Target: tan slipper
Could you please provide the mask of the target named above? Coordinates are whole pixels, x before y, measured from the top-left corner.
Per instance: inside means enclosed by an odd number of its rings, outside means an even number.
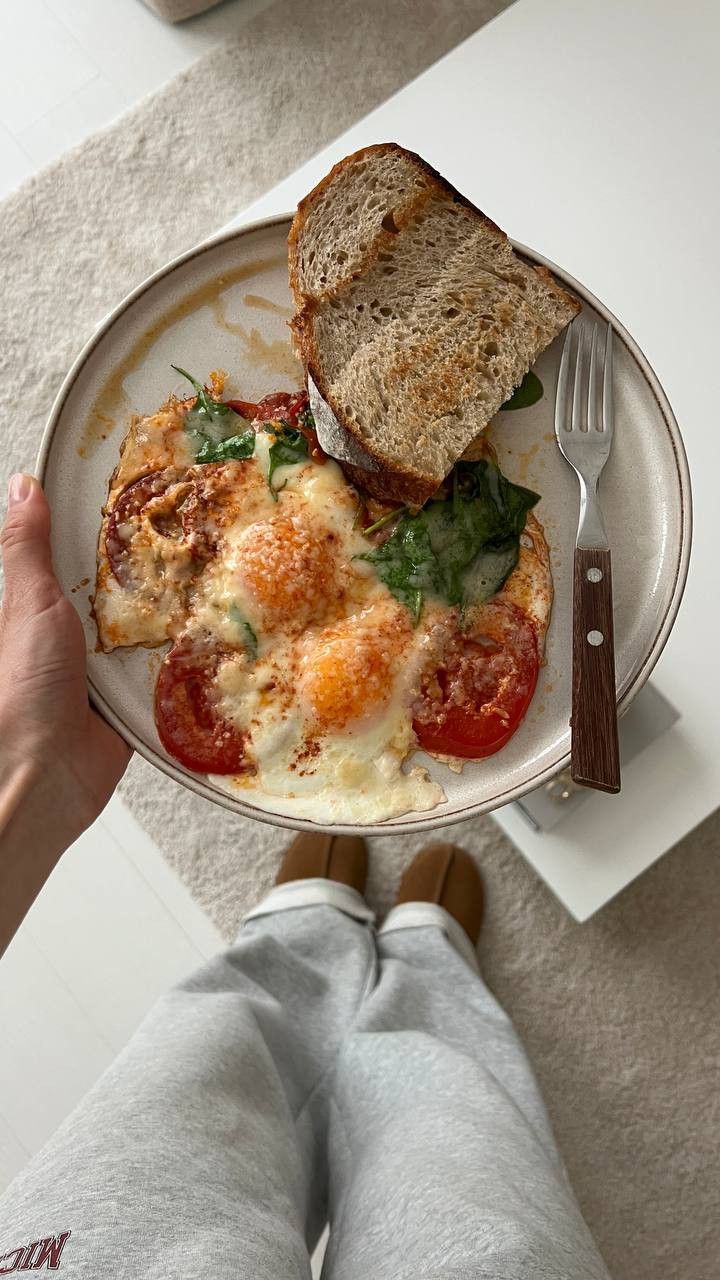
[[[325,878],[351,886],[361,894],[365,891],[368,869],[368,855],[366,842],[359,836],[301,832],[287,849],[276,879],[277,884],[309,878]]]
[[[417,854],[403,875],[396,900],[397,904],[412,902],[431,902],[442,906],[459,923],[475,946],[478,940],[482,921],[484,897],[480,875],[474,860],[468,852],[447,842],[428,845]]]

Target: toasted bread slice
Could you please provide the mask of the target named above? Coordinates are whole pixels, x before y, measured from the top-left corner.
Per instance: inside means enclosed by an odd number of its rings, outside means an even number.
[[[292,324],[296,347],[309,375],[332,412],[319,425],[322,444],[345,464],[355,480],[376,496],[418,504],[424,502],[512,393],[540,353],[580,309],[580,302],[561,287],[546,269],[529,266],[514,251],[506,235],[418,156],[392,143],[368,147],[342,160],[299,205],[289,236],[290,281],[298,310]]]

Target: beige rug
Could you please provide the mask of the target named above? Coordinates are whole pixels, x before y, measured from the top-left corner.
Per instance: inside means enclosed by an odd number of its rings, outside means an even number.
[[[49,404],[73,356],[102,316],[145,275],[213,230],[499,10],[501,0],[282,0],[243,28],[238,43],[215,52],[127,116],[29,183],[0,210],[2,245],[0,463],[3,473],[32,465]],[[585,927],[573,923],[489,819],[473,821],[448,833],[476,852],[488,887],[488,916],[481,947],[483,972],[520,1027],[541,1080],[579,1199],[617,1280],[711,1280],[719,1274],[720,1216],[718,1061],[720,1054],[718,814]],[[226,936],[271,882],[286,835],[214,809],[136,759],[122,788],[127,802]],[[372,904],[385,911],[403,865],[420,841],[395,837],[373,841]]]

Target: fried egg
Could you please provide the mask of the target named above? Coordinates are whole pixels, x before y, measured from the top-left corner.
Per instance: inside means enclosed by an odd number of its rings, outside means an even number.
[[[317,821],[337,823],[378,821],[410,811],[431,809],[444,798],[442,789],[417,765],[405,771],[402,765],[415,743],[409,710],[415,691],[414,681],[422,665],[425,636],[410,637],[409,648],[391,657],[385,647],[389,631],[399,640],[405,628],[387,615],[384,601],[337,625],[314,633],[315,653],[306,635],[301,655],[291,645],[272,660],[252,666],[230,658],[218,672],[221,712],[241,726],[251,725],[250,738],[255,772],[230,778],[221,774],[210,778],[217,786],[273,812]],[[359,660],[359,667],[341,661],[348,650]]]

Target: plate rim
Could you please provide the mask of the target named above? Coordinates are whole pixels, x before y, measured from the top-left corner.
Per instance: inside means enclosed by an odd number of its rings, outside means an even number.
[[[265,811],[223,792],[214,790],[202,779],[182,770],[137,736],[99,692],[88,673],[87,680],[91,703],[134,750],[180,785],[234,813],[270,825],[292,830],[328,831],[369,836],[393,836],[440,829],[501,808],[544,784],[570,765],[570,752],[543,768],[528,781],[514,785],[491,799],[468,805],[449,814],[420,813],[411,820],[366,824],[324,824]],[[615,335],[624,343],[649,386],[665,424],[673,450],[680,497],[680,543],[671,595],[648,652],[634,674],[616,691],[618,714],[622,714],[648,679],[666,645],[679,610],[687,580],[691,550],[693,517],[691,478],[687,456],[678,423],[667,396],[654,369],[634,338],[608,307],[570,273],[526,245],[511,239],[511,246],[532,264],[545,267],[613,327]],[[40,441],[35,472],[43,486],[58,422],[70,392],[87,361],[111,328],[145,292],[177,269],[221,245],[232,243],[251,233],[283,226],[289,228],[294,214],[286,213],[255,220],[235,229],[223,230],[176,256],[141,281],[100,322],[81,349],[64,378],[53,403]]]

